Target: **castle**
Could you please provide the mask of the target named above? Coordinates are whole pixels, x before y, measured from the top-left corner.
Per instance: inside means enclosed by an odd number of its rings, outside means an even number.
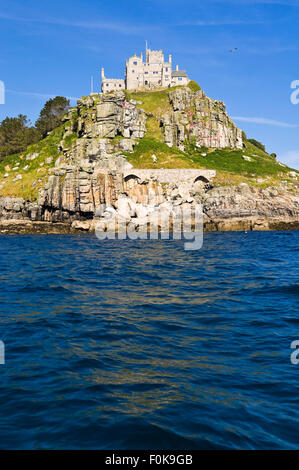
[[[167,62],[165,62],[164,55],[162,50],[157,51],[151,50],[146,47],[145,62],[143,60],[143,54],[141,53],[140,57],[135,54],[126,61],[126,68],[125,79],[114,79],[106,78],[104,72],[104,68],[101,69],[102,94],[112,91],[128,89],[127,90],[142,88],[152,89],[161,87],[165,88],[180,85],[187,85],[190,81],[185,70],[179,70],[178,64],[175,70],[172,70],[172,57],[170,54]]]

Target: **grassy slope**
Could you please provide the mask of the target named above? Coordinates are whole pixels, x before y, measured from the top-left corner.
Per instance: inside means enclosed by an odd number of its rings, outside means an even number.
[[[250,143],[246,149],[242,150],[221,149],[204,151],[199,149],[191,154],[187,154],[179,150],[172,148],[154,138],[148,138],[147,136],[137,144],[133,153],[126,153],[127,159],[135,168],[198,168],[215,169],[219,174],[219,182],[225,183],[225,174],[230,182],[252,180],[253,183],[257,178],[263,178],[268,177],[271,183],[275,180],[287,179],[287,174],[290,170],[289,168],[280,166],[273,158],[261,151]],[[249,162],[242,158],[243,155],[249,156],[253,160]],[[154,165],[152,157],[153,153],[157,158],[157,163]],[[202,156],[201,153],[206,153],[206,156]],[[236,178],[237,175],[242,178]]]
[[[38,195],[38,191],[46,182],[48,175],[48,169],[54,166],[56,158],[59,156],[58,145],[62,138],[65,125],[53,130],[50,135],[36,144],[29,146],[23,153],[9,156],[0,161],[0,187],[0,196],[11,196],[22,197],[25,199],[35,199]],[[35,153],[39,153],[39,156],[33,160],[26,160],[26,157]],[[12,181],[18,175],[22,175],[22,180]],[[46,158],[52,157],[52,163],[46,163]],[[18,162],[19,164],[18,169],[13,170]],[[8,178],[4,178],[5,173],[9,174]]]

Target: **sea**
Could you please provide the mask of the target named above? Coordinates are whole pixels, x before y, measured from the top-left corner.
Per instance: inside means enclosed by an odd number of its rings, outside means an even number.
[[[298,231],[204,233],[203,248],[186,252],[183,240],[98,240],[93,234],[69,235],[1,235],[0,240],[0,449],[177,449],[181,450],[210,449],[297,449],[299,445],[299,294]]]

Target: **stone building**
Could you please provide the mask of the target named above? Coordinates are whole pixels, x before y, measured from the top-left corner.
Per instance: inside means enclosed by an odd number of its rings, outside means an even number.
[[[139,56],[135,55],[129,58],[126,62],[126,68],[125,79],[115,79],[105,78],[104,69],[103,67],[101,72],[102,90],[103,93],[115,90],[121,90],[125,89],[129,90],[141,88],[145,88],[152,89],[161,87],[163,88],[180,85],[187,85],[190,80],[189,79],[186,71],[179,70],[178,64],[176,70],[172,70],[172,57],[170,54],[166,63],[162,50],[156,51],[146,48],[145,61],[143,59],[143,53]]]

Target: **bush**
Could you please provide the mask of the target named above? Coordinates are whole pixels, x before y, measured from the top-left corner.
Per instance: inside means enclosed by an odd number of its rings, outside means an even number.
[[[247,139],[249,143],[250,142],[251,143],[264,152],[266,152],[266,149],[264,145],[260,142],[254,139]]]
[[[194,92],[199,91],[197,90],[201,90],[201,87],[196,83],[198,82],[196,82],[192,80],[192,81],[189,82],[187,86]]]

